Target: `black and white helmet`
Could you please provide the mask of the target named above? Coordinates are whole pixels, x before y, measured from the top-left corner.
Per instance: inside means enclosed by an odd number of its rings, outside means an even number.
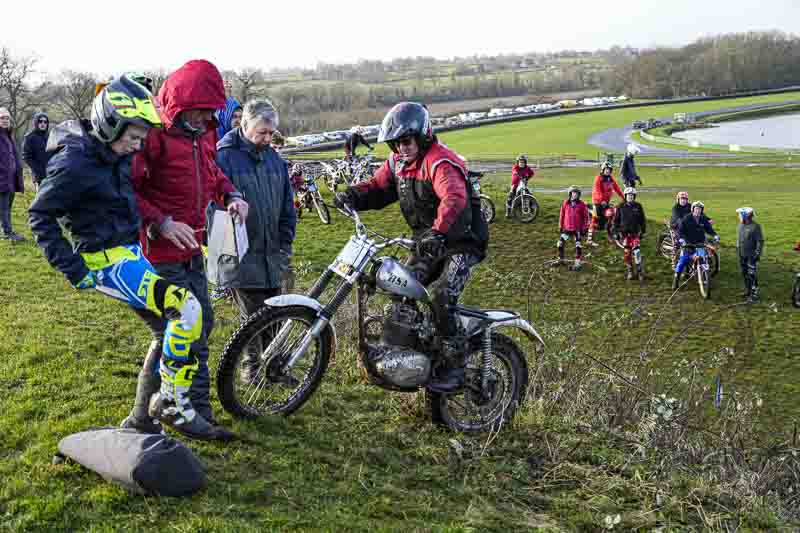
[[[582,192],[580,188],[576,186],[573,185],[568,188],[567,193],[568,191],[567,199],[571,199],[572,197],[572,193],[575,192],[577,193],[577,199],[580,199]]]
[[[629,195],[633,195],[635,199],[638,194],[637,190],[633,187],[628,186],[624,189],[623,193],[623,197],[627,200],[627,196]]]
[[[433,132],[428,110],[421,104],[413,102],[401,102],[394,106],[383,119],[378,136],[378,143],[387,142],[391,150],[396,153],[395,142],[403,138],[414,137],[420,150],[425,150],[433,141]]]
[[[700,207],[702,211],[704,208],[705,207],[703,203],[699,201],[696,201],[691,204],[691,208],[693,211],[695,207]]]

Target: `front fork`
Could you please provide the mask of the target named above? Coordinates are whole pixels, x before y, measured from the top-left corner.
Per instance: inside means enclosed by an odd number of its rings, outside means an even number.
[[[333,316],[352,291],[353,285],[350,281],[345,280],[336,291],[331,301],[322,309],[318,312],[317,317],[308,332],[304,335],[299,344],[282,367],[282,372],[286,372],[293,367],[309,348],[314,339],[319,337],[328,325]],[[310,298],[318,299],[328,285],[334,274],[329,268],[324,273],[317,281],[308,294]],[[265,352],[265,357],[285,342],[291,329],[291,323],[287,322],[282,327]]]

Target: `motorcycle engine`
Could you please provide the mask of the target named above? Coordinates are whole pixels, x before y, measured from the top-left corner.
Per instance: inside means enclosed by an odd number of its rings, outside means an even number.
[[[384,309],[385,316],[380,344],[370,353],[369,362],[374,372],[381,380],[384,386],[401,390],[415,390],[429,381],[431,370],[431,362],[430,357],[416,350],[418,343],[418,329],[421,317],[417,307],[399,301],[395,301]]]

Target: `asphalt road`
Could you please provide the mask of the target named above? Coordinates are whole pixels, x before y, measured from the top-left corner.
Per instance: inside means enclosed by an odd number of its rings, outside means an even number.
[[[634,131],[631,125],[621,128],[613,128],[594,134],[588,139],[588,143],[611,152],[625,152],[627,145],[632,142],[641,149],[641,155],[676,158],[712,158],[741,157],[741,154],[731,154],[715,152],[706,153],[684,150],[651,146],[644,144],[640,141],[632,141],[631,136]],[[701,119],[707,116],[724,113],[766,108],[781,106],[789,104],[800,104],[800,100],[776,103],[756,104],[718,109],[692,114],[697,118]],[[672,117],[660,117],[659,120],[672,120]]]

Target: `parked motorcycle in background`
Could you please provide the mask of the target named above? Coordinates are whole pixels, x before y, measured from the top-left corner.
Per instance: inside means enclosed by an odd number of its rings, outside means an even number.
[[[492,223],[495,218],[495,207],[493,201],[486,195],[481,192],[481,184],[480,180],[484,175],[484,173],[475,171],[468,171],[468,178],[475,194],[479,196],[481,204],[481,211],[484,218],[488,224]]]

